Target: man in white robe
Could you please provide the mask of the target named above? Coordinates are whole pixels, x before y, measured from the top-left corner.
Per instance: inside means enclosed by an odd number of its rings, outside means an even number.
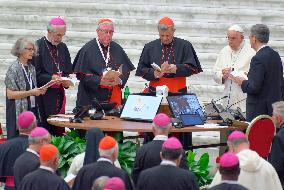
[[[232,79],[233,77],[240,76],[245,77],[247,72],[248,72],[251,59],[255,54],[255,51],[251,48],[250,44],[245,42],[244,37],[244,32],[242,28],[237,25],[233,25],[228,29],[227,33],[228,45],[224,47],[221,51],[213,68],[215,82],[219,84],[224,84],[225,88],[224,91],[223,96],[228,96],[222,100],[222,104],[224,108],[236,109],[238,106],[244,112],[246,109],[245,104],[246,106],[246,94],[242,92],[242,90]]]

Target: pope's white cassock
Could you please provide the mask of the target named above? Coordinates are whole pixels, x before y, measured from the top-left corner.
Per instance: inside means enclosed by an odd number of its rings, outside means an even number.
[[[233,51],[229,45],[225,46],[221,51],[213,68],[214,75],[214,79],[218,84],[222,84],[222,70],[225,68],[232,68],[235,70],[231,74],[234,76],[239,76],[246,77],[245,73],[248,73],[251,59],[255,55],[255,51],[251,48],[250,44],[246,43],[245,40],[241,43],[239,50]],[[224,90],[223,96],[227,96],[229,97],[222,100],[222,104],[224,108],[237,109],[235,108],[240,107],[243,112],[246,111],[246,94],[242,92],[241,88],[236,83],[229,79],[226,79],[224,82],[225,89]]]

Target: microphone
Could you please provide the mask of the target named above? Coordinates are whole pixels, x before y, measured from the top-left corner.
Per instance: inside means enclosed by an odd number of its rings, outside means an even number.
[[[216,100],[212,99],[211,102],[202,106],[203,109],[211,104],[213,104],[213,101],[215,103],[223,99],[228,98],[227,94],[226,96],[224,96]]]
[[[226,95],[216,100],[212,99],[212,100],[211,103],[212,101],[217,102],[223,99],[228,98],[228,96]]]
[[[229,109],[233,106],[241,102],[242,102],[248,98],[244,98],[230,105],[227,109]]]

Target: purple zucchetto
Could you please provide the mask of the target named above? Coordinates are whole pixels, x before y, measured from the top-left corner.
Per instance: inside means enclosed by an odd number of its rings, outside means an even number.
[[[109,179],[108,179],[105,184],[104,189],[119,190],[125,190],[125,186],[124,182],[121,178],[117,177],[113,177]]]
[[[169,138],[163,143],[162,147],[168,149],[175,149],[173,150],[178,149],[184,148],[183,147],[181,143],[178,139],[174,137],[171,137]]]
[[[39,127],[37,127],[33,129],[30,134],[30,137],[35,138],[39,137],[43,137],[49,134],[49,133],[45,128]]]
[[[64,18],[58,17],[54,17],[56,18],[52,18],[48,23],[51,25],[58,26],[65,26],[66,24],[64,20],[62,19]]]
[[[233,167],[239,164],[239,160],[237,156],[233,153],[232,152],[228,152],[226,153],[225,153],[221,156],[220,161],[220,166],[224,168],[228,168]]]
[[[243,132],[239,131],[233,131],[228,137],[228,141],[231,141],[235,139],[242,139],[246,138],[246,136]]]
[[[34,114],[32,113],[34,112],[28,111],[24,111],[26,112],[21,112],[23,113],[19,114],[17,121],[18,127],[22,129],[26,129],[30,127],[36,120],[36,118]]]
[[[171,123],[171,119],[165,114],[164,113],[160,113],[158,114],[154,117],[153,122],[156,126],[161,127],[161,128],[166,127]]]

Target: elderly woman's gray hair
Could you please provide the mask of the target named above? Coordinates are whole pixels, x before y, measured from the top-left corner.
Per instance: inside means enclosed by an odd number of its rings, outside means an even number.
[[[37,46],[33,41],[26,38],[19,38],[13,46],[11,50],[11,54],[17,57],[21,57],[19,56],[24,52],[26,47],[30,44],[33,46],[34,50],[34,56],[38,54],[37,53],[38,47]]]
[[[262,24],[257,24],[252,26],[250,32],[251,32],[250,34],[251,36],[255,36],[258,41],[262,43],[268,43],[269,39],[270,32],[268,27],[266,25]]]

